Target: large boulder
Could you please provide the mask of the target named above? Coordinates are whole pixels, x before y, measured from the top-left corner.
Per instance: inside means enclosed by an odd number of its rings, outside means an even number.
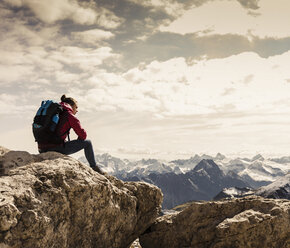
[[[131,243],[153,223],[161,210],[162,194],[158,188],[146,183],[123,182],[107,175],[103,176],[94,171],[86,165],[70,157],[53,152],[36,155],[32,155],[26,152],[9,151],[0,146],[0,164],[3,172],[0,178],[0,247],[29,248],[47,247],[62,248],[69,247],[73,248],[80,247],[84,248],[89,247],[115,248],[129,247]]]
[[[140,238],[140,243],[143,248],[172,248],[183,247],[206,248],[223,248],[227,247],[244,248],[260,247],[267,248],[290,248],[290,200],[265,199],[257,196],[248,196],[250,197],[214,202],[197,202],[191,204],[181,212],[160,217],[156,221]]]

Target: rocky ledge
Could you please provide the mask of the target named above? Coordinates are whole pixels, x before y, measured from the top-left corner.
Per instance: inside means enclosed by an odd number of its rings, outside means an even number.
[[[57,248],[74,247],[98,247],[123,248],[127,247],[155,221],[161,209],[162,197],[161,191],[156,187],[145,183],[123,182],[107,175],[103,176],[95,172],[89,167],[70,157],[53,152],[37,155],[32,155],[26,152],[10,151],[0,146],[0,247],[26,248],[51,247]]]
[[[160,217],[156,221],[140,238],[140,243],[143,248],[156,248],[160,247],[167,248],[185,247],[206,248],[212,247],[217,248],[225,247],[246,248],[260,247],[267,248],[290,248],[290,200],[265,199],[258,196],[250,196],[244,198],[212,202],[200,202],[192,203],[181,212]]]

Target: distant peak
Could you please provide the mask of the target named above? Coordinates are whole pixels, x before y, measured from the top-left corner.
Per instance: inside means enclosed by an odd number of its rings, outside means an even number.
[[[144,158],[140,161],[144,164],[151,164],[159,162],[158,161],[157,159],[153,159],[149,158],[150,159],[144,159]]]
[[[207,171],[210,170],[220,171],[220,169],[216,163],[211,159],[202,159],[196,166],[194,169],[194,171],[199,171],[197,170],[203,169]]]
[[[226,156],[222,155],[224,154],[218,153],[217,152],[215,159],[222,160],[226,158]]]
[[[101,155],[101,156],[106,157],[110,157],[112,156],[108,153],[104,153],[102,154]]]
[[[201,157],[197,154],[196,153],[194,157],[191,158],[196,159],[200,158]]]
[[[204,154],[200,157],[203,159],[209,159],[209,160],[213,159],[213,157],[209,155],[205,154]]]
[[[262,160],[263,162],[264,158],[261,154],[259,154],[255,155],[252,159],[253,161],[256,160]]]

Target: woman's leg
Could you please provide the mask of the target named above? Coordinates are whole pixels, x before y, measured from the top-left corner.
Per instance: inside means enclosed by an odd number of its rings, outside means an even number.
[[[53,151],[58,152],[63,154],[68,155],[75,153],[83,149],[87,160],[88,161],[91,168],[97,172],[101,174],[104,174],[96,164],[94,155],[93,148],[92,144],[90,140],[81,140],[77,139],[79,140],[74,140],[66,142],[64,146],[54,147],[56,148],[51,148],[41,152]]]
[[[87,160],[89,163],[90,167],[94,168],[96,165],[93,148],[92,144],[90,140],[78,140],[80,139],[76,140],[69,141],[65,143],[63,153],[67,155],[69,155],[77,152],[83,149],[84,149],[85,156]]]

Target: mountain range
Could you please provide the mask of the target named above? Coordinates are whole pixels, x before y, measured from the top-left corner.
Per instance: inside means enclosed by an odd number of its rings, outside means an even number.
[[[214,161],[225,174],[233,172],[240,176],[241,178],[253,188],[256,188],[267,185],[273,182],[278,178],[285,175],[290,172],[290,157],[272,158],[265,159],[262,155],[258,154],[252,158],[229,158],[219,153],[215,157],[207,155],[196,155],[188,159],[182,159],[170,161],[167,161],[155,159],[144,159],[133,161],[126,159],[122,159],[112,156],[108,153],[95,155],[95,158],[100,167],[106,172],[115,176],[121,175],[124,177],[143,176],[147,176],[151,173],[160,174],[170,173],[171,172],[177,174],[184,174],[193,169],[202,159],[209,159]],[[87,163],[85,158],[81,156],[80,161]]]
[[[104,154],[96,155],[96,161],[101,169],[109,174],[125,181],[144,181],[158,186],[164,194],[163,209],[169,209],[175,206],[189,201],[200,200],[211,200],[225,188],[234,190],[247,188],[250,190],[271,184],[271,183],[290,172],[290,157],[266,159],[261,155],[257,155],[252,158],[229,158],[219,153],[214,157],[207,155],[196,155],[188,159],[182,159],[170,161],[169,162],[156,159],[143,159],[135,161],[114,157],[109,154]],[[83,156],[80,160],[86,163],[86,159]]]
[[[277,180],[270,184],[266,186],[263,186],[257,189],[252,189],[247,187],[245,188],[235,187],[225,188],[217,195],[212,199],[217,200],[219,200],[225,198],[238,198],[251,195],[256,195],[261,196],[267,198],[282,199],[286,199],[290,200],[290,174],[287,174],[286,176],[278,178]]]
[[[151,173],[148,175],[128,177],[123,177],[119,175],[118,178],[127,181],[144,181],[158,186],[163,191],[163,209],[170,209],[177,205],[190,201],[206,200],[210,200],[221,190],[226,187],[236,186],[243,187],[248,186],[239,176],[233,173],[224,174],[213,160],[204,159],[198,163],[195,168],[185,173],[178,174],[171,172],[161,174],[157,173]]]

